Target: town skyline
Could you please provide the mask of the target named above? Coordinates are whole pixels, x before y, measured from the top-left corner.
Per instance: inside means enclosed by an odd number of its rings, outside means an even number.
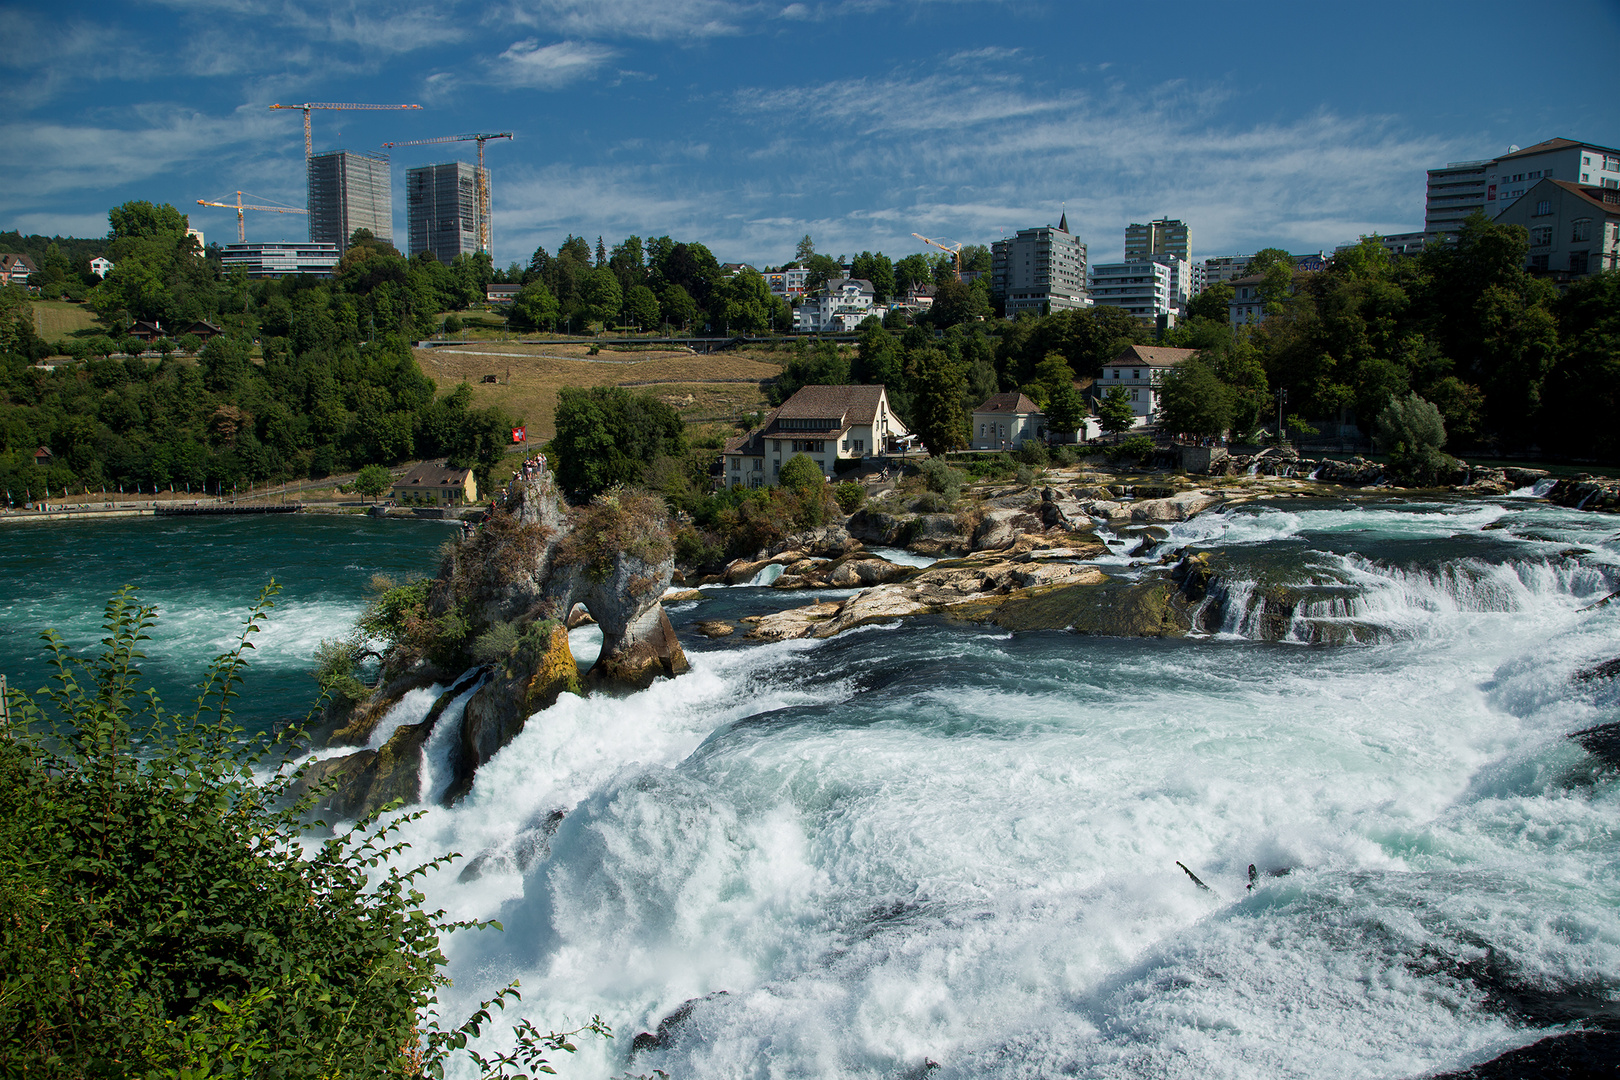
[[[308,101],[421,103],[419,112],[315,112],[314,150],[377,150],[382,142],[511,129],[516,139],[490,145],[495,262],[525,262],[537,244],[554,251],[564,236],[672,235],[704,242],[724,260],[785,264],[804,233],[829,255],[928,250],[912,232],[980,245],[1066,216],[1095,261],[1117,258],[1126,224],[1171,216],[1191,225],[1195,258],[1278,247],[1300,252],[1423,227],[1425,170],[1556,137],[1620,145],[1620,122],[1607,107],[1618,77],[1597,65],[1552,65],[1532,79],[1520,76],[1522,57],[1561,55],[1573,25],[1593,57],[1620,43],[1620,7],[1592,0],[1563,4],[1555,20],[1497,3],[1462,9],[1363,6],[1353,18],[1274,5],[1246,9],[1242,22],[1193,5],[1171,5],[1160,20],[1104,9],[986,3],[764,3],[691,0],[657,5],[542,0],[400,13],[365,1],[328,7],[243,0],[223,7],[173,0],[140,6],[95,4],[66,20],[11,9],[0,16],[14,46],[0,141],[21,166],[0,198],[0,229],[91,237],[106,233],[106,207],[134,198],[175,204],[214,242],[234,241],[233,213],[195,205],[239,189],[295,207],[305,204],[300,114],[267,106]],[[404,241],[406,169],[473,156],[471,143],[393,150],[395,239]],[[301,217],[249,216],[248,240],[302,239]]]

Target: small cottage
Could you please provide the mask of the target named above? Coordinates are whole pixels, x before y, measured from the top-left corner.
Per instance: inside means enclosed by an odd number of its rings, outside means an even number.
[[[437,505],[464,505],[478,502],[478,492],[476,479],[471,469],[452,467],[441,463],[423,462],[395,481],[389,496],[397,502],[410,502]]]

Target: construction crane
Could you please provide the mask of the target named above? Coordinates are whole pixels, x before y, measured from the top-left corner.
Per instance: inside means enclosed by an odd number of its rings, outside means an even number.
[[[397,147],[427,145],[469,141],[477,141],[477,170],[475,175],[476,193],[476,208],[475,212],[479,249],[487,254],[491,253],[492,244],[490,232],[490,198],[484,161],[484,145],[486,141],[513,138],[512,132],[495,133],[474,133],[407,141],[383,143],[382,147],[386,149]]]
[[[301,104],[271,104],[269,109],[302,109],[306,151],[306,164],[313,155],[310,112],[315,109],[328,110],[386,110],[421,109],[420,105],[414,104],[392,105],[341,103],[305,103]]]
[[[250,204],[241,202],[244,192],[236,191],[236,203],[217,202],[200,199],[196,202],[200,205],[236,209],[238,220],[239,242],[245,242],[245,232],[244,211],[248,210],[298,214],[307,214],[308,210],[286,207]]]
[[[961,258],[962,243],[958,242],[951,246],[913,232],[914,237],[953,256],[957,278],[960,282],[962,277]]]

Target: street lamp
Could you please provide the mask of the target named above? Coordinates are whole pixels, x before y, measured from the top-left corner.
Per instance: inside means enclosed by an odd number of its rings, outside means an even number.
[[[1287,391],[1284,387],[1277,390],[1278,408],[1278,446],[1282,445],[1284,436],[1283,419],[1283,406],[1287,399]]]

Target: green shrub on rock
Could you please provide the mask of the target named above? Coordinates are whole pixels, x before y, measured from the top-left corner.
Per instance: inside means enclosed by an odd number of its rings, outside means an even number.
[[[860,484],[850,481],[838,484],[834,492],[834,496],[841,510],[846,513],[852,513],[860,508],[866,500],[866,491]]]

